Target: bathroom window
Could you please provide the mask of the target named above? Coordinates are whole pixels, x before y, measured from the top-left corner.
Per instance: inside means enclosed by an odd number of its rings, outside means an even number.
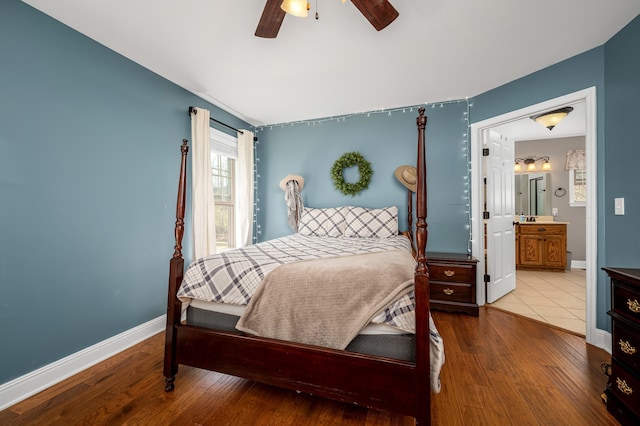
[[[569,172],[569,182],[570,206],[575,207],[582,207],[586,206],[586,170],[575,169],[571,169]]]

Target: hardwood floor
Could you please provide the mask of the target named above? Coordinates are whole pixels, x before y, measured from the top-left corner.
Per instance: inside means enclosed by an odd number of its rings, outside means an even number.
[[[600,397],[607,380],[600,367],[601,363],[610,361],[607,353],[586,344],[581,337],[491,308],[481,308],[480,317],[434,312],[433,317],[445,342],[446,362],[442,372],[443,391],[431,397],[432,425],[616,425]],[[163,338],[160,334],[30,398],[0,412],[0,425],[307,425],[409,426],[414,424],[413,419],[296,393],[217,373],[181,366],[173,393],[165,393],[162,372]]]

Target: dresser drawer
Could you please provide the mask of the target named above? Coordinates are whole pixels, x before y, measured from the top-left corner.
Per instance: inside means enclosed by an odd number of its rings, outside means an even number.
[[[616,397],[620,401],[637,415],[640,414],[640,381],[632,374],[623,367],[614,361],[612,364],[611,381],[610,389]]]
[[[640,370],[640,336],[637,331],[629,328],[619,321],[613,321],[612,348],[612,356],[617,359],[635,371]]]
[[[428,266],[429,272],[430,282],[438,281],[462,283],[471,283],[475,281],[475,272],[472,266],[444,264],[435,262],[433,263],[429,262]]]
[[[430,299],[433,300],[447,301],[464,302],[470,303],[473,302],[472,293],[472,288],[471,284],[455,283],[445,283],[430,281]]]
[[[613,311],[621,314],[636,321],[640,321],[640,295],[638,292],[622,286],[614,280],[612,288],[612,305]]]

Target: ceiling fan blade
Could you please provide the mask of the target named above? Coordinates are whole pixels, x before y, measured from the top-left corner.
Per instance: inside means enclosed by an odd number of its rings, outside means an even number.
[[[395,20],[399,15],[398,11],[394,8],[388,0],[350,0],[360,11],[363,15],[373,26],[378,31],[383,29]]]
[[[256,29],[255,36],[265,38],[276,38],[286,13],[285,11],[280,8],[281,0],[267,0],[260,20]]]

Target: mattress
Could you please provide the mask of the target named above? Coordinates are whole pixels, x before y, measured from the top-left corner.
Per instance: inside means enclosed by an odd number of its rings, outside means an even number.
[[[345,349],[348,351],[415,362],[415,339],[413,334],[409,334],[386,324],[377,324],[371,323],[362,330]],[[246,306],[204,301],[193,299],[186,311],[186,324],[223,331],[239,333],[235,327]]]

